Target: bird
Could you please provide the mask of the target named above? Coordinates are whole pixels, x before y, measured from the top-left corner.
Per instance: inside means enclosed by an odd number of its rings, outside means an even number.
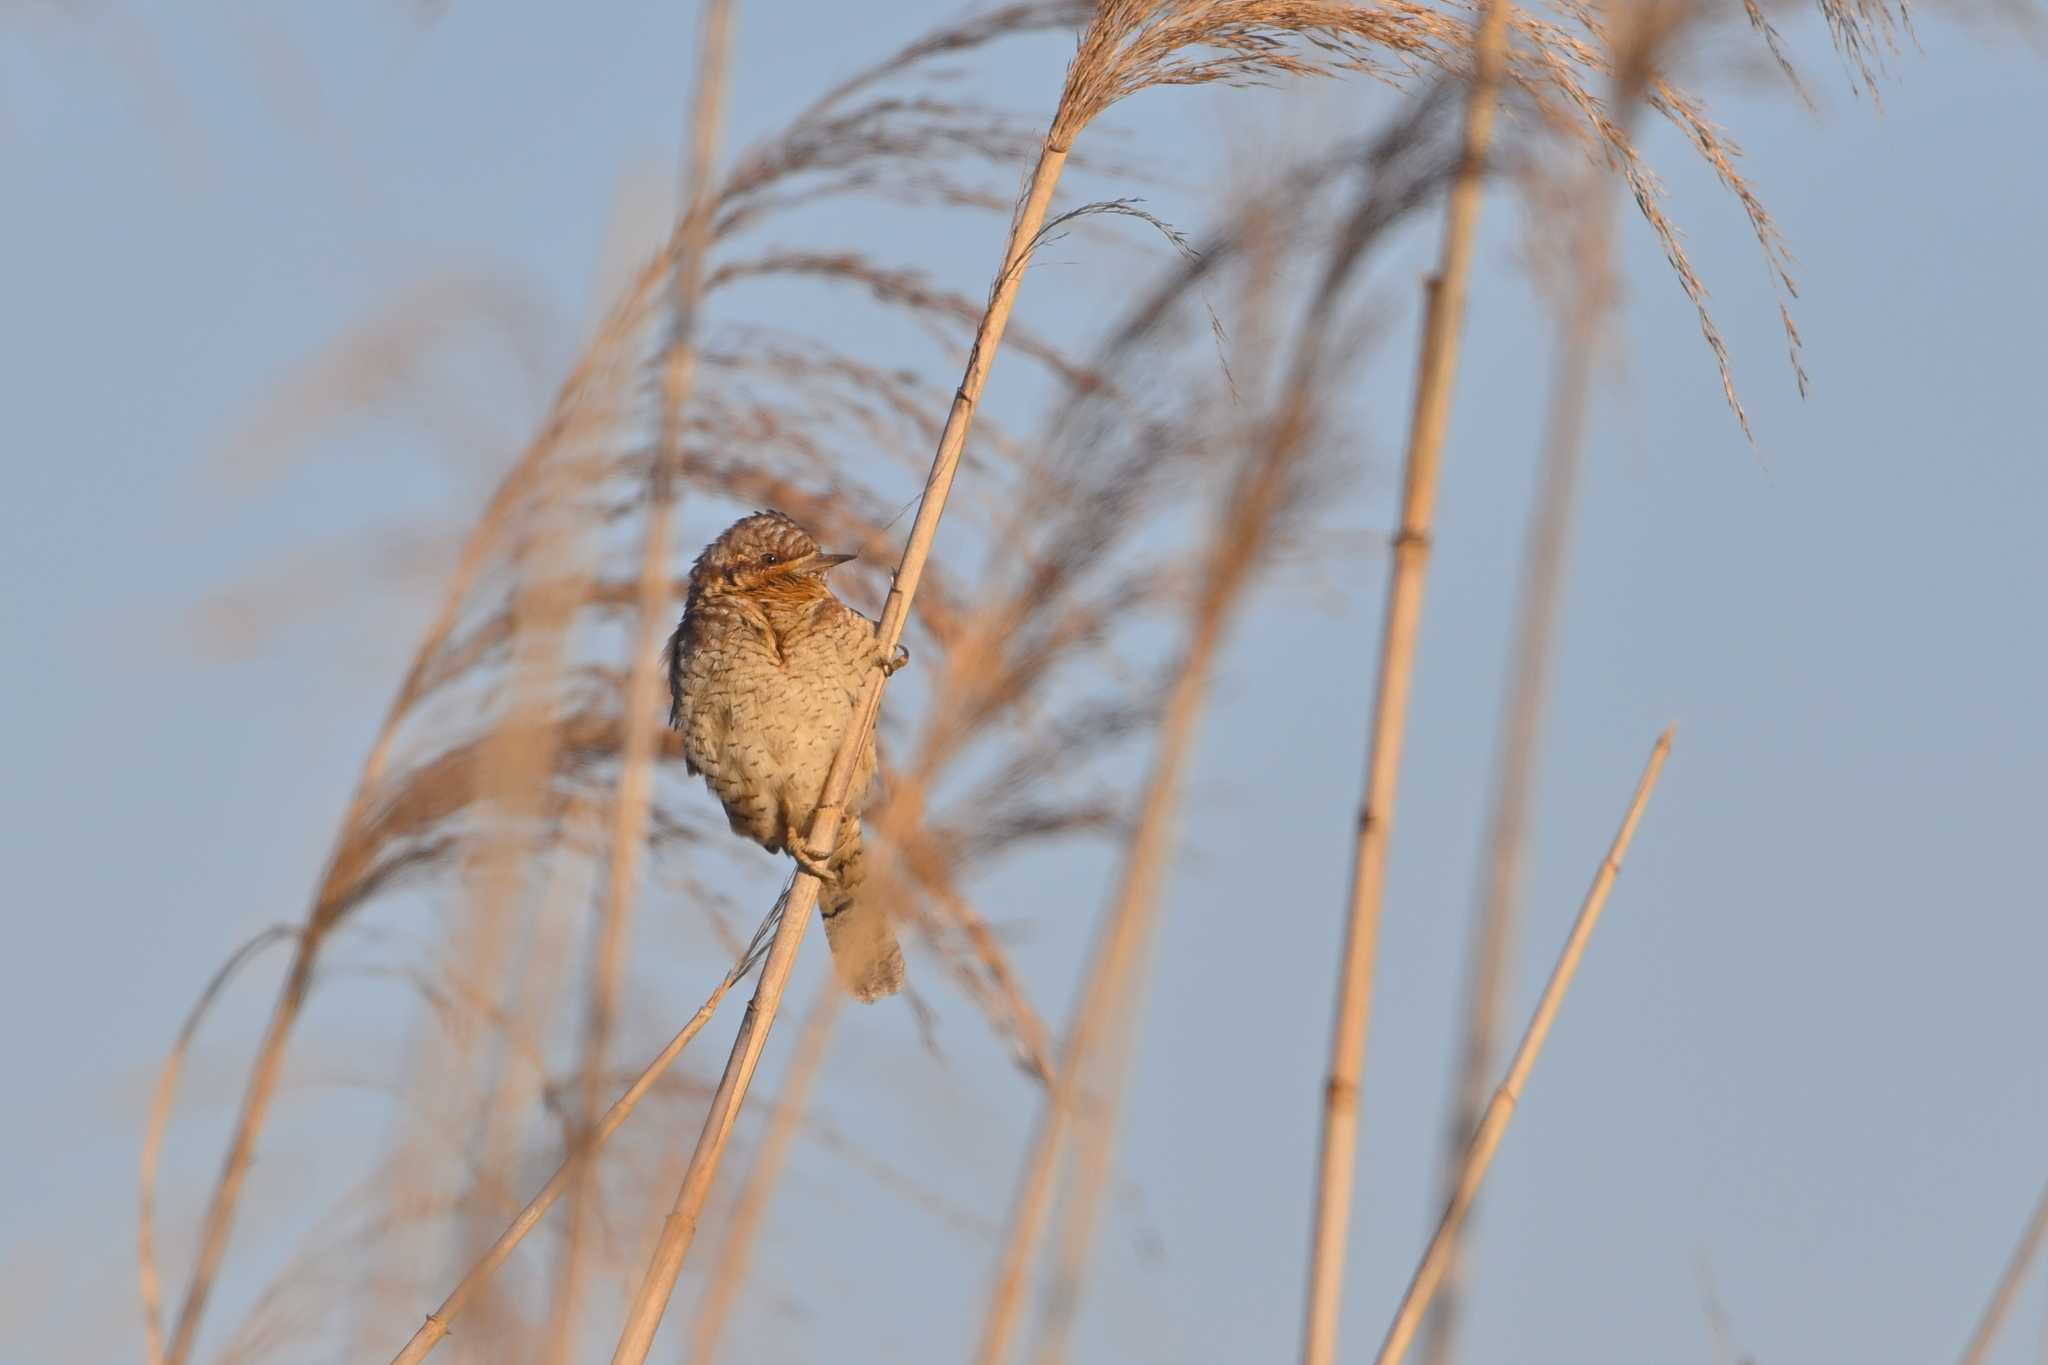
[[[852,996],[868,1002],[896,993],[904,981],[904,963],[890,911],[864,892],[865,868],[860,817],[878,764],[873,734],[869,735],[856,763],[835,848],[821,858],[807,845],[808,832],[830,768],[871,669],[890,675],[909,658],[903,649],[881,654],[875,623],[841,602],[826,583],[827,573],[856,556],[823,553],[809,531],[780,511],[764,510],[736,521],[704,549],[692,567],[684,612],[666,647],[672,727],[680,731],[687,772],[702,776],[725,810],[731,830],[773,853],[787,853],[822,882],[819,904],[836,975]]]

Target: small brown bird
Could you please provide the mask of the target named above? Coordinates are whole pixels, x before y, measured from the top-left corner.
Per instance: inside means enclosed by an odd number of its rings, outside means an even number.
[[[870,736],[850,786],[837,846],[820,864],[805,841],[831,762],[852,719],[868,673],[878,666],[891,673],[908,655],[879,659],[875,624],[836,599],[824,580],[829,570],[855,556],[824,553],[799,524],[779,512],[765,510],[736,522],[706,548],[693,566],[685,611],[667,647],[673,726],[682,732],[687,771],[701,775],[724,806],[732,829],[772,852],[786,852],[824,880],[819,904],[837,975],[853,995],[867,1002],[897,992],[904,978],[903,960],[888,910],[861,897],[864,867],[860,816],[876,769],[875,745]]]

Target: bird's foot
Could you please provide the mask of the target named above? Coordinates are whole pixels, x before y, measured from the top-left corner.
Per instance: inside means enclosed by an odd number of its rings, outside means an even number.
[[[909,662],[910,654],[906,647],[899,644],[891,655],[878,657],[875,665],[882,671],[885,678],[891,677]]]
[[[784,848],[802,870],[826,884],[835,883],[838,879],[838,873],[810,850],[805,835],[792,827],[785,830],[783,840]]]

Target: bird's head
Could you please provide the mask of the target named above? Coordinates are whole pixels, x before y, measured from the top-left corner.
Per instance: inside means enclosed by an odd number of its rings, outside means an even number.
[[[831,569],[856,557],[851,554],[822,554],[815,540],[794,520],[779,512],[762,510],[735,523],[704,549],[693,567],[690,580],[690,597],[700,599],[731,594],[764,594],[773,596],[811,597],[826,591],[823,576]]]

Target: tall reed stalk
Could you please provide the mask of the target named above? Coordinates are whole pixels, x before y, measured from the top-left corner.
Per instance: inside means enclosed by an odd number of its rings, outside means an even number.
[[[973,415],[1008,320],[1029,248],[1042,224],[1069,148],[1047,140],[1013,223],[1001,270],[980,324],[878,627],[878,664],[869,676],[853,720],[832,765],[808,837],[811,848],[834,848],[856,756],[876,722],[885,678],[879,663],[897,649],[961,456]],[[614,1365],[639,1365],[650,1349],[774,1019],[820,889],[817,878],[799,870],[755,993],[750,1001],[683,1180],[631,1306],[613,1358]]]
[[[1441,455],[1458,361],[1466,291],[1484,176],[1506,57],[1512,0],[1484,0],[1472,42],[1473,68],[1460,165],[1449,192],[1438,271],[1428,292],[1420,367],[1405,468],[1401,518],[1387,600],[1364,792],[1354,851],[1353,871],[1326,1086],[1302,1347],[1303,1365],[1331,1365],[1335,1358],[1355,1173],[1361,1090],[1385,870],[1421,610]]]

